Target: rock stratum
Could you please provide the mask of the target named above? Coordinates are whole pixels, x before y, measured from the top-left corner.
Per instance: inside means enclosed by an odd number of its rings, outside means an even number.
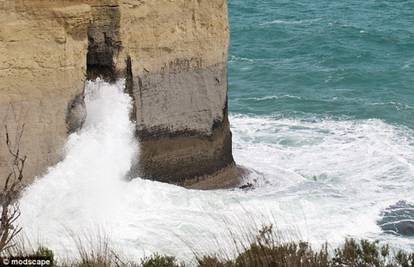
[[[109,81],[125,77],[128,91],[134,101],[134,109],[131,115],[137,126],[136,135],[140,142],[140,154],[131,172],[131,177],[138,176],[191,187],[208,189],[236,185],[239,173],[232,156],[232,141],[227,114],[227,57],[229,32],[226,0],[122,0],[116,1],[70,0],[0,0],[0,118],[2,125],[7,125],[10,136],[16,136],[24,124],[24,132],[21,142],[22,153],[28,156],[25,176],[28,183],[64,157],[63,147],[68,135],[81,127],[86,115],[83,98],[84,80],[102,76]],[[10,159],[6,146],[2,144],[0,148],[0,174],[2,180],[9,171]],[[6,130],[1,126],[2,141]]]

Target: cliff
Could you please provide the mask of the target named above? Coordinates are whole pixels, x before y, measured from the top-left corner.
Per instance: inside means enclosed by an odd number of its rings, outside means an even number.
[[[5,144],[4,125],[7,125],[13,141],[16,136],[16,131],[24,126],[24,131],[21,143],[22,152],[28,156],[25,172],[25,177],[29,180],[45,171],[47,167],[53,165],[61,159],[63,154],[62,149],[68,134],[80,127],[83,119],[83,92],[86,68],[86,53],[87,49],[86,32],[90,15],[90,6],[74,1],[70,4],[66,1],[59,2],[46,0],[14,1],[0,1],[0,130],[0,176],[2,182],[9,170],[9,156]]]
[[[62,146],[68,134],[80,127],[84,118],[82,93],[85,76],[92,78],[103,75],[106,79],[126,78],[128,91],[134,100],[134,111],[130,118],[136,121],[141,150],[140,157],[131,173],[131,177],[138,175],[148,178],[192,187],[211,188],[235,185],[238,175],[231,152],[231,134],[227,117],[227,54],[229,35],[226,0],[156,0],[82,1],[4,0],[0,2],[0,56],[1,98],[0,119],[5,118],[8,124],[26,123],[22,146],[29,159],[27,177],[38,175],[62,157]],[[0,151],[0,174],[4,174],[7,167],[7,153],[2,145]]]

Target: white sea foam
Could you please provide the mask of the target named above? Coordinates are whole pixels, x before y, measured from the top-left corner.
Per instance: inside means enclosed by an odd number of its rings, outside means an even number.
[[[78,134],[72,134],[67,142],[65,159],[54,167],[43,177],[39,179],[27,189],[21,200],[22,215],[21,220],[25,233],[33,240],[39,239],[41,243],[56,245],[57,241],[70,248],[68,237],[69,231],[78,233],[99,226],[105,225],[107,221],[113,221],[113,217],[118,217],[123,204],[118,196],[122,195],[126,182],[124,178],[129,169],[137,147],[133,137],[133,126],[128,117],[131,104],[129,96],[123,93],[123,81],[111,85],[99,80],[95,82],[88,82],[86,88],[86,98],[88,115],[83,130]]]
[[[319,18],[315,19],[299,20],[283,20],[279,19],[266,22],[260,24],[260,26],[276,24],[284,24],[288,25],[303,24],[310,23],[322,20]]]
[[[266,22],[259,25],[263,25],[278,24],[301,24],[304,22],[301,20],[294,20],[296,21],[288,20],[275,20],[267,22]]]
[[[252,59],[243,57],[239,57],[235,55],[231,55],[229,61],[229,63],[238,62],[238,61],[245,62],[254,63],[255,61],[255,59]]]
[[[133,139],[133,126],[128,119],[131,104],[128,96],[122,92],[123,82],[111,85],[99,81],[87,83],[87,102],[88,118],[82,132],[71,136],[68,141],[66,158],[28,188],[21,201],[22,214],[21,221],[26,235],[53,249],[61,256],[76,256],[75,246],[71,236],[106,232],[117,250],[128,256],[136,259],[154,252],[176,255],[186,260],[192,257],[192,248],[200,249],[204,252],[217,251],[217,241],[225,249],[232,248],[229,233],[237,237],[239,231],[255,223],[266,223],[275,219],[279,230],[286,234],[287,239],[300,238],[319,245],[327,240],[334,244],[349,236],[385,239],[401,247],[412,245],[412,240],[383,235],[376,223],[381,209],[400,200],[414,201],[413,190],[414,135],[411,130],[390,125],[378,120],[353,121],[276,119],[259,117],[231,116],[235,158],[238,163],[255,171],[252,178],[259,179],[255,190],[245,192],[241,190],[197,191],[137,178],[130,182],[125,180],[138,146]]]
[[[367,105],[376,106],[385,106],[389,105],[394,107],[397,111],[406,110],[410,110],[414,109],[414,107],[406,104],[404,103],[394,101],[391,101],[387,102],[377,102],[367,103]]]
[[[286,95],[271,95],[260,97],[253,97],[245,98],[245,100],[249,100],[262,101],[270,100],[287,99],[301,99],[303,98],[299,96],[284,94]]]

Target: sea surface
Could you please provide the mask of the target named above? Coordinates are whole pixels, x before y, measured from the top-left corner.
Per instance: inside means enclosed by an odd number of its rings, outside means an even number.
[[[92,246],[104,237],[109,240],[113,249],[129,258],[137,259],[155,252],[173,255],[191,262],[194,250],[206,253],[235,253],[233,239],[245,240],[247,231],[272,223],[282,241],[304,240],[316,247],[328,241],[332,249],[347,237],[364,238],[390,243],[393,248],[414,249],[414,237],[384,232],[378,225],[384,210],[400,201],[414,202],[414,1],[351,0],[337,1],[319,0],[299,1],[230,0],[231,44],[229,59],[229,104],[235,161],[252,172],[244,182],[253,184],[254,188],[247,190],[238,189],[209,191],[188,190],[180,187],[137,178],[129,182],[125,178],[138,151],[132,123],[128,115],[132,105],[129,96],[124,93],[124,81],[111,85],[99,80],[86,84],[86,97],[88,117],[83,130],[70,136],[66,148],[66,158],[28,188],[21,199],[22,216],[20,220],[26,237],[54,250],[59,257],[76,257],[78,239]]]
[[[414,2],[409,0],[369,0],[365,1],[353,0],[336,1],[322,0],[302,0],[294,1],[272,0],[229,0],[229,7],[231,26],[231,45],[229,61],[230,110],[235,114],[257,115],[291,119],[328,118],[336,120],[351,120],[378,119],[392,125],[414,127]]]

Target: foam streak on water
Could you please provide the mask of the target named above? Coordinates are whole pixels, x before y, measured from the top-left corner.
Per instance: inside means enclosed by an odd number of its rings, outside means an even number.
[[[21,201],[22,214],[21,221],[26,235],[53,249],[61,256],[76,256],[75,246],[71,236],[106,232],[116,249],[125,255],[136,259],[154,252],[165,253],[188,259],[192,256],[192,248],[208,251],[216,250],[218,240],[223,248],[231,243],[228,238],[230,230],[237,236],[240,228],[247,229],[249,224],[267,222],[270,216],[276,220],[278,229],[285,233],[288,239],[300,238],[319,245],[327,240],[333,243],[340,242],[346,235],[384,239],[403,247],[414,244],[412,240],[383,235],[376,223],[381,210],[401,199],[414,202],[412,181],[414,156],[412,131],[404,128],[392,126],[379,120],[341,121],[333,120],[298,120],[240,116],[231,116],[234,139],[235,158],[237,162],[255,171],[248,179],[257,180],[257,189],[245,192],[241,190],[195,191],[138,178],[128,183],[125,178],[136,155],[138,145],[133,137],[134,125],[128,120],[131,104],[129,96],[123,93],[123,81],[113,85],[98,81],[88,83],[86,88],[88,117],[85,126],[79,133],[71,135],[67,143],[65,159],[27,189]]]

